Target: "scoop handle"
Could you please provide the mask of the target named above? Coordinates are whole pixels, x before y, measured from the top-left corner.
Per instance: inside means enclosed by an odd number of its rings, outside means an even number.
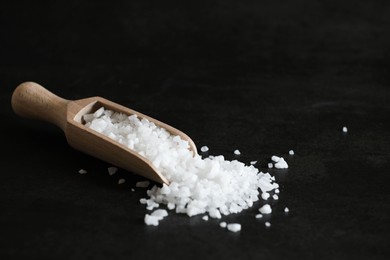
[[[54,94],[40,85],[36,83],[32,82],[24,82],[18,86],[13,92],[11,104],[13,109],[15,113],[23,117],[45,121],[56,125],[63,130],[65,129],[67,117],[67,107],[69,100],[64,99]]]

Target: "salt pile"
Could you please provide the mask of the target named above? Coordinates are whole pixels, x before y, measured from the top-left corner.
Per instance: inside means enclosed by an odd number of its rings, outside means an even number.
[[[195,155],[190,151],[188,142],[177,136],[173,136],[166,130],[157,126],[153,123],[144,118],[138,118],[136,114],[129,116],[101,108],[94,113],[84,116],[86,126],[132,149],[148,159],[168,180],[170,184],[159,186],[155,185],[147,191],[148,198],[140,201],[150,210],[165,205],[169,210],[173,210],[177,213],[184,213],[191,217],[200,214],[206,214],[210,217],[219,219],[224,215],[240,212],[252,206],[254,202],[259,201],[259,195],[273,190],[279,187],[274,178],[268,173],[261,172],[252,165],[248,166],[236,160],[226,160],[222,155],[203,158],[199,155]],[[157,225],[166,213],[146,214],[144,222],[148,225]],[[242,227],[237,225],[230,225],[230,231],[239,231]],[[137,187],[147,187],[150,183],[137,183]],[[239,151],[235,149],[234,154],[239,155]]]

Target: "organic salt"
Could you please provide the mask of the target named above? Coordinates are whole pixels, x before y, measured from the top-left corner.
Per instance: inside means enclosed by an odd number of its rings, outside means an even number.
[[[205,152],[209,151],[209,148],[206,146],[202,146],[201,148],[201,152]]]
[[[231,223],[227,225],[227,229],[230,231],[235,232],[237,232],[241,230],[241,224],[235,223]]]
[[[262,206],[259,210],[262,214],[270,214],[272,211],[272,209],[270,205],[268,204],[266,204]]]
[[[285,158],[281,157],[280,158],[275,164],[275,168],[279,169],[283,169],[288,168],[288,164],[287,163],[284,159]]]
[[[199,155],[193,155],[188,142],[177,136],[172,135],[165,129],[157,126],[145,118],[140,118],[136,115],[126,115],[101,108],[94,113],[83,116],[87,127],[105,135],[148,159],[163,176],[169,181],[170,185],[153,185],[147,192],[148,198],[139,200],[149,210],[160,207],[161,204],[166,205],[168,209],[191,216],[202,214],[206,214],[210,217],[219,219],[224,215],[238,213],[252,206],[254,202],[258,201],[260,194],[271,191],[279,187],[270,174],[261,172],[252,165],[247,165],[236,160],[226,160],[222,155],[203,158]],[[160,220],[155,216],[146,214],[144,223],[155,224]],[[136,187],[149,187],[150,181],[136,182]],[[240,155],[239,150],[234,150],[235,155]],[[238,225],[232,225],[232,229],[238,229]]]

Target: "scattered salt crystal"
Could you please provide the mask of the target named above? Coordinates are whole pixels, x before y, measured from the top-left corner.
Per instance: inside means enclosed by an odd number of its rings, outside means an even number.
[[[277,194],[275,194],[272,196],[274,200],[278,200],[279,198]]]
[[[262,218],[264,216],[262,214],[258,214],[254,217],[257,219]]]
[[[136,190],[133,188],[131,188],[131,191],[134,192]]]
[[[273,168],[273,164],[272,163],[268,163],[268,168]]]
[[[288,164],[287,163],[282,156],[281,158],[280,156],[280,160],[279,158],[278,162],[275,163],[275,168],[282,169],[288,168]]]
[[[265,226],[268,227],[272,226],[271,225],[271,223],[267,221],[266,223],[265,221]]]
[[[234,151],[235,156],[236,155],[240,155],[242,153],[237,149],[235,150]]]
[[[201,218],[205,221],[208,221],[209,219],[210,218],[206,215]]]
[[[84,169],[81,169],[77,172],[80,174],[85,174],[88,172]]]
[[[275,155],[274,154],[271,158],[272,161],[277,162],[282,158]]]
[[[267,192],[263,192],[261,195],[261,196],[263,200],[267,200],[270,196],[271,195]]]
[[[251,161],[250,164],[252,165],[254,165],[258,162],[256,161]]]
[[[226,228],[227,224],[226,222],[222,222],[219,224],[221,226],[219,227]]]
[[[123,178],[122,178],[118,180],[118,184],[122,184],[126,182],[127,181]]]
[[[175,208],[175,204],[170,202],[167,204],[167,208],[170,210],[173,210]]]
[[[202,146],[201,148],[201,152],[205,152],[209,151],[209,148],[206,146]]]
[[[235,223],[231,223],[227,225],[227,229],[230,231],[235,232],[237,232],[241,230],[241,224]]]
[[[280,193],[279,189],[275,189],[274,191],[277,195],[278,194]]]
[[[136,187],[145,188],[149,186],[150,184],[150,182],[148,181],[140,181],[136,183]]]
[[[117,172],[118,168],[114,167],[108,167],[108,172],[111,177],[113,175]]]
[[[293,150],[290,150],[289,153],[289,155],[294,155],[295,154]]]
[[[284,210],[285,213],[288,213],[289,212],[289,208],[287,207],[285,207]]]
[[[342,129],[343,132],[346,133],[348,132],[348,130],[346,126],[345,125]]]
[[[270,205],[268,204],[266,204],[262,206],[259,210],[262,214],[270,214],[272,211],[272,209]]]
[[[144,221],[146,225],[152,225],[157,226],[159,225],[159,221],[163,219],[164,217],[168,216],[168,215],[167,211],[162,209],[158,209],[151,213],[150,215],[148,214],[145,215]]]
[[[104,111],[104,108],[102,107],[100,108],[93,113],[93,116],[96,118],[101,117],[99,116],[103,115]]]

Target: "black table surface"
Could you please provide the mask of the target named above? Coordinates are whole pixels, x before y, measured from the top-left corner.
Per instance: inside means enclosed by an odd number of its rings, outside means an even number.
[[[204,259],[387,259],[390,255],[389,187],[390,177],[390,5],[385,1],[298,1],[168,1],[54,1],[42,2],[0,1],[0,90],[2,147],[0,185],[0,259],[183,259],[187,258]],[[49,123],[18,117],[11,109],[11,95],[16,86],[25,81],[36,81],[58,95],[71,100],[94,96],[101,96],[170,124],[188,134],[199,148],[205,144],[210,148],[209,155],[224,155],[227,160],[236,159],[245,163],[256,160],[258,169],[274,176],[280,185],[279,201],[270,200],[274,213],[262,219],[254,218],[263,202],[262,198],[250,208],[240,213],[204,221],[201,215],[190,217],[172,212],[157,227],[144,225],[144,215],[149,212],[138,201],[146,196],[146,189],[135,188],[135,183],[144,179],[122,169],[112,176],[107,173],[109,164],[70,148],[62,131]],[[289,169],[267,169],[272,155],[284,156],[289,165]],[[219,227],[221,221],[242,223],[242,231],[234,233]],[[78,169],[86,169],[88,173],[80,176]],[[236,148],[242,152],[238,157],[232,153]],[[126,183],[118,185],[119,178],[126,178]],[[272,225],[266,229],[264,222],[269,221]],[[291,210],[287,215],[283,210],[286,206]],[[348,132],[343,134],[342,127],[348,127]],[[289,150],[294,150],[295,155],[288,155]]]

